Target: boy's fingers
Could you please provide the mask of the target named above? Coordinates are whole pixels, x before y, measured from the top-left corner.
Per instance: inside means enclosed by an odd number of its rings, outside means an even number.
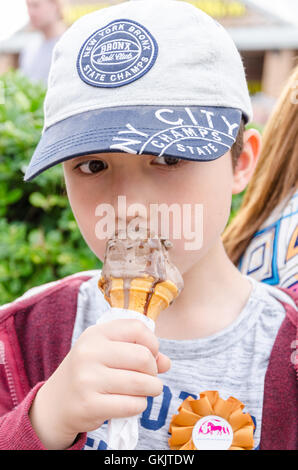
[[[127,417],[137,415],[143,412],[147,407],[147,397],[141,396],[136,396],[113,394],[98,394],[95,400],[94,407],[95,411],[96,409],[106,412],[106,419]]]
[[[146,373],[155,376],[158,374],[158,370],[156,360],[148,348],[142,345],[115,341],[112,344],[112,349],[106,349],[101,352],[101,362],[108,367],[114,369],[118,369],[131,370]]]
[[[158,371],[158,373],[163,373],[167,372],[170,368],[171,366],[171,362],[169,357],[159,352],[157,357],[156,359]]]
[[[152,352],[153,358],[157,356],[159,347],[158,340],[154,333],[145,325],[139,320],[129,319],[125,319],[123,320],[113,320],[109,322],[97,325],[95,326],[100,328],[102,333],[109,339],[113,341],[120,341],[140,344],[148,348]]]
[[[107,394],[116,394],[135,396],[157,396],[161,394],[163,389],[162,381],[158,378],[150,375],[138,372],[126,370],[105,368],[101,371],[105,379],[105,385],[101,385],[99,392]]]

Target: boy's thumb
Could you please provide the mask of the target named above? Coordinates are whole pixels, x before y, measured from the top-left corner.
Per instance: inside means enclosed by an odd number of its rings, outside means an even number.
[[[169,357],[159,352],[156,358],[157,365],[158,369],[158,373],[162,373],[166,372],[170,369],[171,365],[171,362]]]

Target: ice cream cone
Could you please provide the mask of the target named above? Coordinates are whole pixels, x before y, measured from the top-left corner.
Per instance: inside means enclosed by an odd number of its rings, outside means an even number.
[[[154,280],[152,276],[141,278],[136,278],[131,280],[129,292],[129,302],[128,309],[137,311],[143,314],[146,314],[146,309],[148,301],[153,290]]]
[[[178,289],[174,283],[171,280],[167,280],[156,284],[148,306],[147,312],[147,316],[151,318],[155,321],[160,313],[162,311],[169,306],[178,294]]]
[[[121,278],[112,278],[110,282],[109,292],[107,292],[105,280],[102,277],[97,284],[104,294],[106,299],[112,307],[121,308],[127,308],[146,315],[155,321],[162,310],[168,307],[178,294],[178,289],[174,283],[169,280],[156,283],[152,276],[140,278],[135,278],[130,281],[128,292],[125,292],[125,280]]]
[[[110,291],[110,297],[108,300],[110,304],[114,307],[123,308],[124,302],[124,296],[123,279],[119,279],[115,278],[113,280],[112,278],[112,283]]]
[[[98,285],[111,307],[136,311],[156,321],[160,312],[167,308],[180,293],[183,288],[183,279],[178,269],[170,260],[168,252],[171,247],[170,241],[162,238],[154,238],[143,236],[132,239],[128,237],[122,237],[118,234],[107,241],[102,273]]]

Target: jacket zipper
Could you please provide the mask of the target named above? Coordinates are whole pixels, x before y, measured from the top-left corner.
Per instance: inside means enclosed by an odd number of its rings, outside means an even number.
[[[12,373],[11,372],[8,363],[5,358],[5,345],[3,341],[0,341],[0,364],[3,364],[4,366],[5,373],[7,378],[8,385],[13,405],[15,408],[18,404],[17,393],[15,387]]]

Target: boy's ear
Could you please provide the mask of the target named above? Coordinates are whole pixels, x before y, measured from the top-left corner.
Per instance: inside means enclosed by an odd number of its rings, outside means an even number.
[[[243,139],[243,148],[242,152],[238,158],[236,168],[234,169],[234,173],[232,190],[232,194],[237,194],[243,191],[246,187],[251,178],[256,166],[258,158],[260,154],[261,148],[261,136],[258,130],[254,129],[249,129],[244,132]]]

